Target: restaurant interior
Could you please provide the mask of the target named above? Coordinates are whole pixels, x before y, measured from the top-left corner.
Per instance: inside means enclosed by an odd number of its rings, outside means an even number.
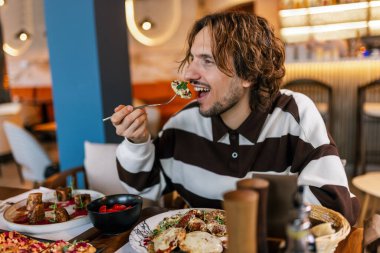
[[[74,0],[59,1],[37,0],[0,0],[0,20],[2,52],[0,52],[0,186],[18,188],[28,190],[42,186],[53,188],[60,185],[44,175],[47,167],[52,175],[57,168],[72,177],[79,172],[77,185],[81,188],[87,187],[107,195],[127,192],[119,183],[116,169],[115,152],[117,145],[122,139],[116,135],[112,124],[101,120],[111,115],[118,104],[130,104],[136,105],[161,103],[169,100],[174,94],[169,84],[173,80],[183,78],[177,71],[178,63],[183,57],[187,32],[194,21],[203,16],[217,11],[234,10],[250,12],[265,17],[273,26],[276,34],[285,43],[286,73],[281,87],[306,94],[314,101],[336,143],[346,171],[351,190],[360,200],[362,209],[357,227],[362,227],[366,219],[380,212],[380,186],[380,73],[380,0],[137,0]],[[157,136],[161,128],[170,117],[188,103],[187,99],[176,99],[168,105],[147,108],[150,132],[153,137]],[[175,198],[163,199],[164,205]],[[144,206],[153,204],[147,201]]]

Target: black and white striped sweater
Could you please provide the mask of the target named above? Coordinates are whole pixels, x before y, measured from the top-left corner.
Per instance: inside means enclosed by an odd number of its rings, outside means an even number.
[[[127,190],[131,193],[139,194],[143,197],[156,200],[164,193],[177,190],[190,206],[220,208],[224,192],[235,189],[236,181],[259,173],[276,174],[298,174],[298,184],[307,186],[305,190],[305,201],[314,204],[319,204],[342,213],[353,226],[359,213],[359,203],[355,196],[349,192],[347,177],[335,144],[327,132],[323,120],[316,107],[310,99],[302,94],[281,89],[268,112],[254,112],[235,130],[229,129],[219,117],[204,117],[199,114],[198,104],[194,101],[168,120],[156,140],[141,144],[134,144],[125,139],[117,148],[117,160],[119,177]]]

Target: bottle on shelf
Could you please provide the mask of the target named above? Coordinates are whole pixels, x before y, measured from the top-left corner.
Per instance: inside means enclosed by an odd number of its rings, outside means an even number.
[[[287,245],[285,253],[311,253],[316,252],[315,240],[314,239],[310,232],[311,223],[309,219],[309,215],[311,208],[310,206],[304,204],[303,198],[304,186],[299,186],[293,200],[293,204],[294,208],[292,217],[289,222],[286,229],[287,233]]]

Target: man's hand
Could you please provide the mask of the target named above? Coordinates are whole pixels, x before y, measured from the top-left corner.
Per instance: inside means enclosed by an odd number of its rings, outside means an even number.
[[[129,105],[125,106],[126,105],[119,105],[114,109],[114,113],[111,118],[112,123],[116,129],[116,134],[123,137],[127,138],[134,143],[142,143],[148,141],[149,137],[149,132],[147,126],[147,115],[144,109],[138,109],[134,110],[133,106]]]

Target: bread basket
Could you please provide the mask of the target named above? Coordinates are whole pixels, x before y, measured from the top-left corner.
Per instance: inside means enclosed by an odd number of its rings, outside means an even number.
[[[337,231],[333,234],[317,237],[315,240],[318,253],[333,253],[338,245],[338,243],[346,238],[349,233],[351,228],[349,222],[339,213],[328,208],[322,206],[316,205],[311,205],[310,219],[312,223],[322,223],[327,222],[331,223],[336,230]]]

